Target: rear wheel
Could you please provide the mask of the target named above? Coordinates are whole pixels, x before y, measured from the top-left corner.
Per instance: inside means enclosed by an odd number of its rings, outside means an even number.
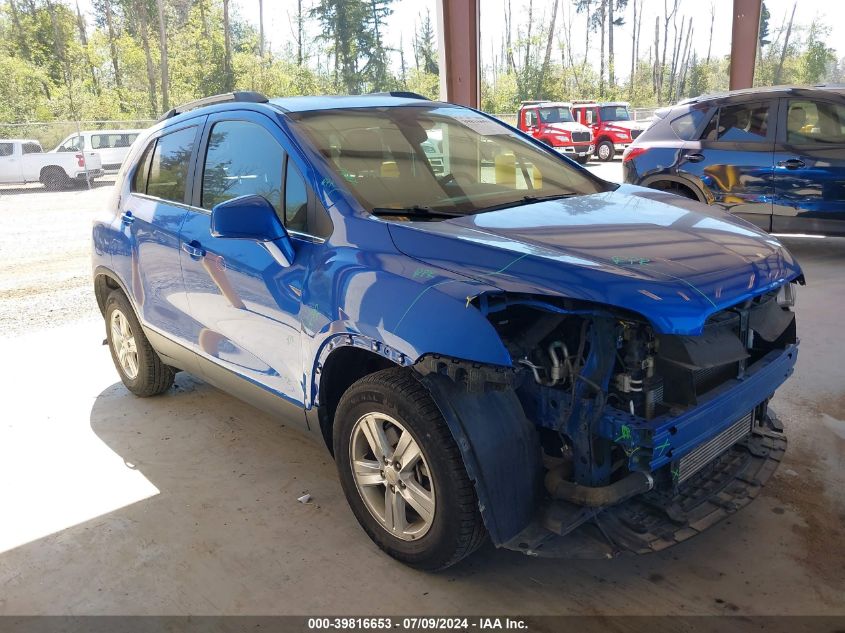
[[[373,541],[388,554],[406,564],[424,570],[438,570],[451,566],[470,554],[484,541],[485,533],[473,485],[468,477],[458,448],[439,410],[424,387],[410,369],[392,368],[369,375],[354,383],[346,392],[339,403],[334,426],[334,448],[342,487],[356,518]]]
[[[597,146],[595,151],[597,156],[599,160],[606,162],[611,160],[614,156],[615,152],[614,144],[610,140],[605,140],[600,142]]]
[[[69,180],[63,169],[56,167],[51,167],[44,170],[41,177],[42,184],[49,190],[55,191],[65,188],[67,185]]]
[[[168,390],[173,384],[175,373],[173,369],[164,363],[152,347],[144,333],[132,307],[125,295],[119,290],[114,290],[108,296],[105,306],[107,340],[114,364],[126,388],[135,395],[143,397],[158,395]]]

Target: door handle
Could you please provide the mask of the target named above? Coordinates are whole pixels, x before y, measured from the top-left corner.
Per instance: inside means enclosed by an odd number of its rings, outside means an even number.
[[[801,159],[794,158],[782,161],[777,163],[777,167],[784,167],[787,169],[799,169],[805,167],[805,163]]]
[[[131,211],[127,211],[122,214],[121,219],[122,224],[128,225],[133,223],[135,219]]]
[[[194,241],[190,243],[182,243],[182,250],[188,254],[192,259],[198,260],[204,257],[207,252],[199,246],[198,242]]]
[[[686,160],[689,162],[701,162],[705,157],[703,154],[699,153],[693,153],[686,156]]]

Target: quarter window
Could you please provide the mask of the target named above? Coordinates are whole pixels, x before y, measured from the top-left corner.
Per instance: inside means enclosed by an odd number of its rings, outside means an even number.
[[[131,191],[141,193],[146,193],[150,163],[156,141],[153,140],[144,151],[139,161],[133,178]]]
[[[281,218],[281,188],[284,151],[268,130],[258,124],[242,121],[224,121],[215,124],[209,138],[203,177],[202,206],[207,209],[232,198],[244,195],[260,195],[271,203]]]
[[[670,124],[671,128],[681,140],[692,140],[704,118],[705,110],[696,109],[673,120]]]
[[[308,233],[307,210],[307,190],[305,182],[301,174],[293,162],[288,158],[285,183],[285,225],[289,230],[302,233]]]
[[[787,114],[787,143],[796,144],[814,144],[825,145],[845,143],[845,107],[828,102],[800,100],[789,100]]]
[[[770,103],[747,103],[720,108],[708,124],[702,135],[701,140],[712,141],[737,142],[763,142],[767,139],[770,117]]]
[[[186,185],[188,169],[196,135],[196,127],[190,127],[159,137],[152,155],[147,187],[147,194],[163,199],[182,203],[185,199]]]

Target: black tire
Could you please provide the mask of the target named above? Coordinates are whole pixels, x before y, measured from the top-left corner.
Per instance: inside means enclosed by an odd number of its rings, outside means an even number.
[[[608,140],[603,140],[596,146],[595,155],[599,160],[606,162],[610,161],[614,158],[615,152],[614,144]]]
[[[105,305],[105,317],[107,340],[114,364],[123,383],[130,392],[141,397],[155,396],[166,392],[174,382],[175,371],[163,362],[150,344],[130,303],[121,290],[114,290],[108,296]],[[134,377],[129,375],[121,365],[115,345],[111,324],[115,311],[119,311],[127,320],[133,337],[137,354],[137,373]]]
[[[427,390],[418,380],[412,369],[405,368],[391,368],[366,376],[355,383],[343,394],[336,413],[333,433],[334,451],[343,490],[357,520],[373,541],[390,556],[412,567],[428,571],[441,570],[455,564],[476,550],[485,541],[486,533],[479,511],[474,487],[468,476],[459,450],[439,410]],[[427,464],[436,496],[435,508],[430,527],[419,539],[410,541],[397,538],[382,525],[367,508],[353,476],[350,448],[356,424],[364,415],[375,412],[386,414],[400,422],[416,441]]]
[[[579,164],[584,165],[588,163],[590,159],[590,155],[587,155],[583,156],[576,156],[575,159]]]
[[[59,167],[51,167],[44,170],[41,177],[42,184],[49,190],[54,191],[61,190],[67,187],[69,182],[69,179],[65,172]]]

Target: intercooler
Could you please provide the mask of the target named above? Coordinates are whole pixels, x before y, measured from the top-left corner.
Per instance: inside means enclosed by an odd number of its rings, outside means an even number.
[[[729,427],[681,458],[678,463],[678,484],[690,477],[742,439],[751,433],[753,424],[753,410]]]

